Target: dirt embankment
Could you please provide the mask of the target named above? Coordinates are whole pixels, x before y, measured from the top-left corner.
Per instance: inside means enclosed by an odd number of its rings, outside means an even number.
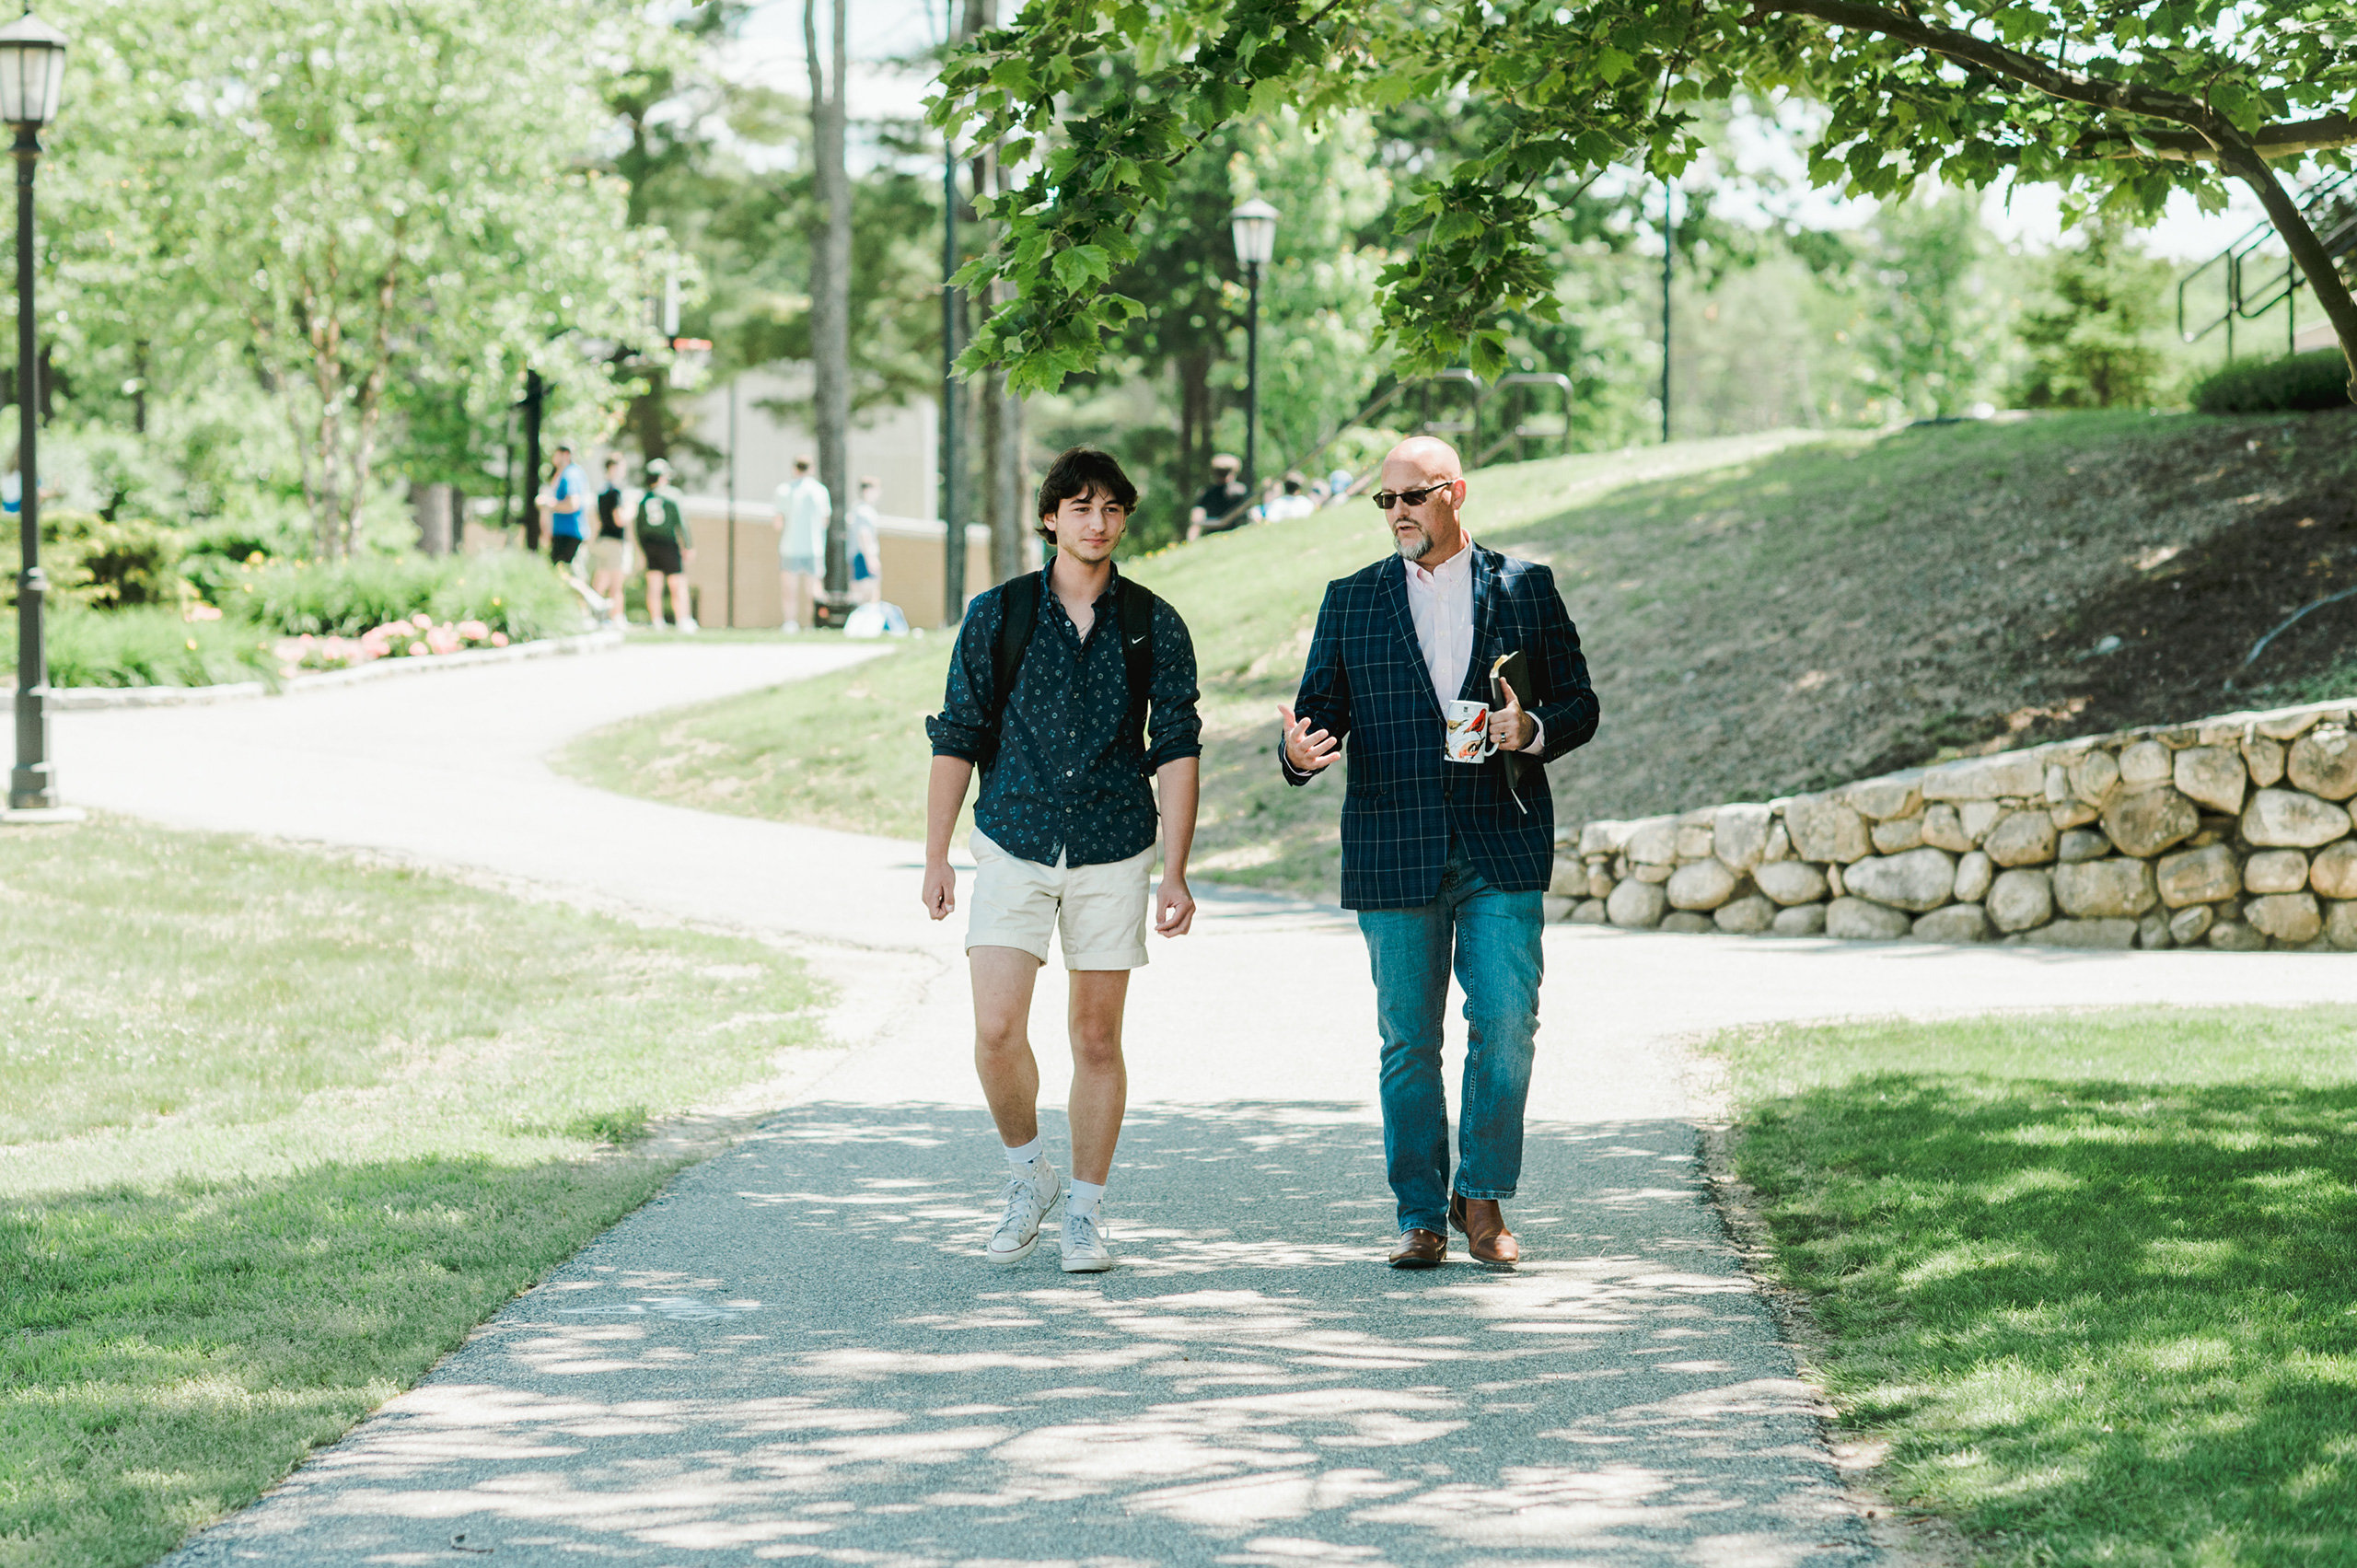
[[[2313,611],[2246,668],[2253,645],[2298,610],[2357,582],[2357,414],[2335,413],[2239,419],[2095,415],[1914,429],[1865,445],[1791,452],[1735,470],[1631,490],[1484,541],[1555,563],[1591,656],[1607,718],[1596,741],[1553,770],[1562,820],[1631,815],[1785,794],[1953,755],[2282,701],[2357,686],[2357,596]]]

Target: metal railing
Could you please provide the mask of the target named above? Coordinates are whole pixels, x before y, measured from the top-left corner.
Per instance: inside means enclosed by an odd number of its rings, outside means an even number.
[[[2177,295],[2177,331],[2183,343],[2197,343],[2223,327],[2227,358],[2235,357],[2235,322],[2257,319],[2279,305],[2286,306],[2286,352],[2296,344],[2296,292],[2307,284],[2287,254],[2279,277],[2272,257],[2252,265],[2258,250],[2278,234],[2273,222],[2262,220],[2214,257],[2193,269],[2178,281]],[[2337,204],[2357,197],[2357,171],[2344,169],[2302,192],[2298,206],[2310,220],[2330,214]],[[2188,326],[2188,292],[2214,269],[2223,269],[2223,304],[2218,314],[2196,327]],[[2357,210],[2319,236],[2328,256],[2337,261],[2357,249]]]

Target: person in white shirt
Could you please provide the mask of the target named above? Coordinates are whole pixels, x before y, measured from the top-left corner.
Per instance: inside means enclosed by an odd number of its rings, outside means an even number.
[[[874,477],[863,477],[859,482],[858,497],[847,518],[849,567],[853,596],[859,603],[879,602],[882,597],[879,514],[877,503],[881,482]]]
[[[794,480],[778,487],[775,499],[782,526],[779,562],[785,631],[797,631],[809,621],[819,594],[823,591],[827,534],[831,516],[832,499],[826,486],[812,474],[812,460],[807,456],[795,459]]]

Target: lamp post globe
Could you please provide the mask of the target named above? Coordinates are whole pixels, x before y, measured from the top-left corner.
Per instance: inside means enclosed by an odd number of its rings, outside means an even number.
[[[1272,260],[1275,232],[1280,215],[1270,203],[1256,198],[1237,206],[1231,215],[1231,230],[1237,261],[1245,272],[1248,287],[1248,396],[1244,476],[1248,495],[1257,495],[1258,299],[1261,270]]]
[[[62,94],[66,40],[28,10],[0,31],[0,118],[13,127],[17,200],[16,259],[18,350],[15,389],[19,411],[18,498],[21,568],[17,583],[18,647],[15,720],[15,760],[9,781],[8,813],[20,819],[61,815],[49,749],[48,690],[43,621],[46,581],[40,563],[40,491],[36,447],[40,395],[34,289],[34,177],[41,147],[39,133],[55,117]]]

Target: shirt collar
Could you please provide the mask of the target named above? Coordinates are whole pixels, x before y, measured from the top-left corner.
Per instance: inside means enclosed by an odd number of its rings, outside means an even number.
[[[1402,561],[1409,569],[1410,579],[1423,586],[1436,586],[1442,582],[1454,583],[1468,575],[1476,543],[1468,537],[1463,548],[1438,567],[1428,569],[1417,563]]]

